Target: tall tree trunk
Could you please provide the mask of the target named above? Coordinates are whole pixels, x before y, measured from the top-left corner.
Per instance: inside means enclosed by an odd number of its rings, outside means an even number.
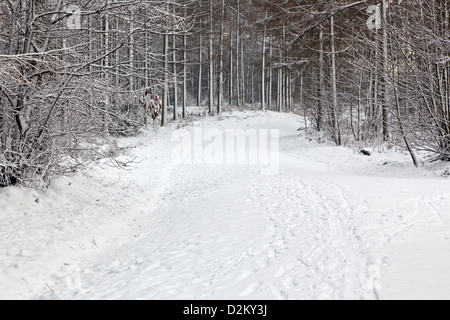
[[[336,60],[335,36],[334,18],[333,15],[330,19],[330,24],[331,46],[331,57],[332,63],[331,70],[332,92],[332,108],[331,112],[332,118],[333,133],[335,142],[337,145],[341,145],[341,136],[338,117],[337,79]]]
[[[25,31],[23,47],[22,53],[25,54],[29,53],[31,49],[31,43],[33,36],[33,25],[35,13],[35,0],[28,0],[27,14],[26,16]]]
[[[293,105],[293,85],[292,74],[292,70],[289,70],[288,79],[288,85],[289,85],[288,89],[289,95],[289,109],[292,109]]]
[[[318,107],[316,121],[317,130],[320,131],[322,130],[323,113],[325,98],[324,94],[325,92],[325,83],[324,60],[324,34],[323,29],[324,28],[320,27],[319,42],[320,47],[319,54],[319,76],[318,99]]]
[[[176,42],[176,35],[173,35],[173,37],[172,41],[173,41],[172,47],[173,53],[172,51],[173,66],[173,70],[174,90],[174,110],[173,119],[176,120],[178,119],[178,87],[177,64],[177,60],[176,49],[177,51]]]
[[[144,57],[144,69],[145,67],[144,73],[145,77],[144,81],[145,85],[145,88],[148,89],[150,85],[149,80],[150,80],[150,76],[149,72],[150,66],[149,54],[150,50],[149,45],[149,34],[147,30],[145,32],[145,39],[144,44],[145,48]]]
[[[187,36],[186,31],[183,35],[183,91],[182,112],[182,116],[184,120],[186,118],[187,100]],[[185,7],[184,14],[185,19],[187,19],[187,7]]]
[[[28,121],[27,116],[30,113],[26,111],[31,107],[26,105],[26,92],[29,90],[25,84],[21,84],[18,89],[17,95],[17,99],[15,109],[15,113],[14,117],[16,122],[17,128],[17,135],[13,138],[16,140],[23,140],[26,132],[28,128]],[[22,52],[23,55],[30,53],[31,48],[31,44],[34,32],[33,29],[33,22],[35,15],[35,0],[29,0],[27,3],[26,13],[25,30]],[[20,73],[25,76],[26,72],[24,66],[20,66]]]
[[[269,57],[269,71],[268,90],[268,105],[269,109],[272,109],[272,101],[273,73],[273,61],[272,63],[273,55],[273,42],[272,44],[273,39],[271,38],[270,42]]]
[[[240,56],[241,60],[239,64],[240,66],[240,73],[241,97],[241,101],[240,105],[245,108],[246,100],[246,95],[245,74],[245,64],[244,47],[243,32],[240,24],[239,23],[238,28],[239,28],[240,46],[239,51],[240,49]],[[238,8],[240,8],[239,0],[238,1]],[[240,16],[240,12],[239,10],[239,14]]]
[[[167,113],[169,98],[169,55],[168,51],[169,45],[169,35],[167,32],[164,36],[163,54],[164,58],[164,69],[163,74],[164,72],[163,94],[163,104],[162,109],[161,126],[164,126],[163,127],[167,125]]]
[[[266,80],[266,73],[265,75],[266,67],[266,47],[267,29],[267,25],[265,20],[264,25],[264,29],[262,45],[262,55],[261,76],[261,108],[264,112],[266,109],[266,94],[265,90],[266,88],[265,84]],[[268,15],[268,11],[266,9],[265,19],[267,20]]]
[[[217,114],[220,116],[222,113],[222,109],[224,85],[224,31],[225,9],[225,5],[224,0],[222,0],[221,3],[221,21],[219,47],[219,78],[218,95],[218,99]]]
[[[135,43],[134,34],[133,29],[134,31],[134,21],[135,20],[131,19],[130,24],[130,32],[132,32],[131,36],[130,34],[129,43],[129,68],[130,72],[129,77],[129,89],[132,93],[135,89],[134,68],[135,53],[134,48]],[[133,15],[133,10],[131,10],[131,15]]]
[[[234,35],[233,28],[233,13],[231,10],[230,15],[230,63],[229,72],[230,70],[229,83],[229,103],[231,107],[233,103],[234,87],[234,69],[233,40],[233,33]]]
[[[214,39],[213,38],[214,27],[213,20],[213,0],[210,0],[210,22],[209,43],[209,114],[213,116],[214,110],[214,62],[213,43]]]
[[[417,157],[409,142],[409,141],[405,133],[401,115],[400,107],[400,103],[398,89],[398,85],[397,87],[396,82],[394,79],[394,86],[393,84],[395,97],[396,110],[396,114],[399,126],[400,133],[402,138],[415,166],[415,167],[419,167],[419,162]]]
[[[279,59],[280,66],[278,70],[278,79],[277,102],[278,110],[279,112],[283,112],[283,86],[284,78],[283,69],[282,64],[283,66],[283,53],[281,45],[280,46],[279,50],[280,54]]]
[[[373,106],[371,114],[371,119],[372,125],[371,127],[379,125],[378,120],[379,116],[379,102],[380,94],[379,71],[380,69],[379,56],[380,39],[378,30],[376,31],[375,40],[376,45],[375,56],[375,60],[374,81],[373,88],[374,92],[373,93]],[[378,136],[378,129],[376,129],[376,133]]]
[[[290,68],[286,69],[284,81],[284,103],[286,110],[288,110],[290,109],[289,102],[289,78]]]
[[[203,35],[201,30],[199,37],[199,62],[198,79],[198,83],[197,102],[197,106],[199,107],[201,106],[202,92],[202,82],[203,62]]]
[[[20,2],[17,2],[17,4],[15,4],[11,2],[11,17],[9,35],[9,39],[8,54],[12,56],[15,52],[16,42],[16,31],[17,11],[19,10]]]
[[[389,66],[388,53],[388,37],[387,22],[388,24],[387,17],[387,4],[386,0],[382,0],[383,29],[383,76],[382,80],[383,88],[383,94],[384,96],[382,110],[382,120],[383,136],[383,140],[386,141],[389,139],[389,125],[388,110],[390,102],[389,93],[389,87],[388,83],[389,79],[389,69],[388,64]]]
[[[240,53],[240,47],[241,39],[240,26],[241,22],[240,11],[240,0],[237,0],[237,14],[236,35],[236,48],[235,46],[236,54],[236,96],[237,108],[241,107],[241,81],[242,83],[240,76],[241,76],[240,69],[241,58]]]
[[[120,79],[119,75],[120,73],[120,64],[119,66],[120,58],[120,52],[118,49],[115,53],[115,86],[118,87],[119,87]],[[120,18],[116,17],[115,22],[115,46],[117,46],[118,42],[120,26],[119,25],[119,19]]]
[[[255,94],[254,77],[254,70],[252,69],[250,69],[251,77],[251,103],[252,107],[254,106],[255,102],[255,96],[254,92]]]
[[[103,130],[105,134],[108,134],[109,118],[110,100],[109,91],[105,89],[104,98],[103,123]],[[103,34],[104,40],[104,51],[109,53],[109,28],[110,30],[108,16],[105,16],[103,21],[104,25],[104,30]],[[105,69],[104,72],[105,82],[108,87],[110,86],[109,65],[110,67],[110,57],[108,54],[104,59],[104,65]]]
[[[300,76],[300,110],[302,110],[303,111],[305,128],[307,129],[308,127],[308,111],[304,103],[304,75],[303,70]]]

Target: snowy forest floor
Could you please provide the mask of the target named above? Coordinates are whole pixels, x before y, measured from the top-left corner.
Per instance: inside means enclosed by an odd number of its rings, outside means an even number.
[[[0,298],[83,299],[377,299],[450,299],[450,196],[449,181],[439,176],[448,166],[444,163],[415,170],[406,153],[375,153],[370,158],[343,147],[338,148],[310,141],[304,132],[296,132],[303,120],[294,114],[244,112],[192,122],[186,129],[191,130],[195,127],[225,129],[280,129],[280,169],[276,175],[263,175],[257,166],[241,165],[172,165],[171,154],[176,143],[170,140],[175,127],[148,131],[137,137],[122,139],[118,142],[126,151],[118,160],[137,159],[126,170],[110,167],[107,159],[73,176],[56,179],[46,193],[15,187],[0,190]]]

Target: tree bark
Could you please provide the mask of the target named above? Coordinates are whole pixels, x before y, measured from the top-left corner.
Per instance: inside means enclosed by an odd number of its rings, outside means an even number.
[[[167,32],[164,36],[163,54],[164,58],[164,69],[163,98],[163,104],[162,108],[161,125],[163,127],[167,126],[167,113],[169,98],[169,73],[168,75],[169,67],[169,56],[168,52],[169,44],[169,35]]]
[[[219,76],[218,97],[217,114],[220,116],[222,113],[222,109],[224,85],[224,31],[225,9],[225,5],[224,0],[222,0],[221,3],[221,21],[219,47]]]
[[[265,87],[266,79],[266,73],[265,75],[266,67],[266,46],[267,28],[266,21],[264,21],[264,30],[262,44],[262,55],[261,76],[261,108],[264,112],[266,109],[266,91],[265,93],[266,85]],[[266,9],[265,19],[267,20],[268,15],[268,11]]]
[[[172,42],[173,40],[172,48],[173,52],[172,53],[173,67],[173,71],[174,91],[174,110],[173,118],[174,120],[178,120],[178,85],[177,64],[177,60],[176,49],[177,51],[176,42],[176,35],[173,35],[173,37]]]
[[[202,32],[201,30],[199,37],[199,62],[198,79],[198,83],[197,102],[197,106],[199,107],[201,106],[202,92],[202,82],[203,62],[203,37]]]
[[[235,46],[236,54],[236,96],[237,108],[241,107],[241,93],[242,95],[241,86],[241,81],[242,83],[241,76],[240,65],[241,61],[240,48],[241,39],[240,26],[241,22],[240,11],[240,0],[237,0],[237,14],[236,35],[236,48]]]
[[[213,16],[213,0],[210,0],[210,22],[209,43],[209,114],[212,115],[214,114],[214,62],[213,41],[214,43],[213,35],[214,31]]]
[[[388,142],[389,136],[389,125],[388,110],[390,102],[388,80],[389,82],[389,68],[388,47],[387,12],[387,4],[386,0],[382,0],[383,32],[383,76],[382,80],[383,88],[383,94],[384,96],[382,110],[382,118],[383,140]]]
[[[187,100],[187,36],[186,32],[184,32],[183,37],[183,91],[182,112],[182,116],[184,120],[186,118]],[[185,7],[184,14],[185,19],[187,19],[187,7]]]
[[[336,57],[335,38],[334,15],[330,19],[330,24],[331,46],[331,53],[332,65],[331,70],[332,92],[332,108],[331,113],[332,117],[333,133],[335,142],[337,145],[341,145],[341,136],[339,123],[338,116],[338,105],[337,90]]]
[[[135,53],[134,49],[135,41],[134,36],[134,32],[130,34],[129,47],[129,72],[130,70],[129,77],[129,89],[131,93],[135,90],[134,67]],[[131,33],[134,29],[134,21],[135,20],[131,19],[130,24],[130,31]],[[131,15],[133,15],[133,10],[131,10]]]
[[[244,45],[243,34],[243,32],[240,23],[238,26],[239,30],[240,44],[240,59],[241,57],[240,66],[240,73],[241,97],[241,101],[240,106],[245,107],[246,102],[246,98],[245,69]],[[239,0],[238,1],[238,8],[240,8]]]
[[[273,61],[272,63],[273,55],[273,42],[272,44],[273,39],[271,38],[270,42],[269,57],[269,71],[268,90],[268,105],[269,109],[272,109],[272,101],[273,73]]]
[[[233,103],[234,87],[234,69],[233,40],[233,33],[234,35],[233,28],[233,14],[231,11],[230,16],[230,59],[229,70],[230,74],[229,79],[229,101],[230,107]]]
[[[319,76],[318,99],[318,108],[317,112],[316,121],[317,130],[320,131],[322,130],[323,112],[325,100],[325,82],[324,59],[324,35],[323,28],[320,26],[319,41],[320,48],[319,53]]]

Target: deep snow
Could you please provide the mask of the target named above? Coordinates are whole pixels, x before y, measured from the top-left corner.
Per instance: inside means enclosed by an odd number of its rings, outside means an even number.
[[[127,151],[119,160],[138,158],[137,162],[122,170],[110,167],[106,160],[74,176],[56,179],[46,194],[23,188],[0,189],[0,298],[90,299],[367,299],[450,298],[450,193],[447,180],[438,176],[439,172],[411,166],[407,154],[384,152],[367,157],[348,149],[319,144],[297,130],[303,121],[297,115],[266,112],[244,112],[193,122],[185,128],[192,131],[194,127],[226,129],[280,129],[280,169],[276,175],[262,175],[259,166],[241,165],[173,165],[172,152],[176,142],[170,140],[175,128],[146,131],[141,136],[118,141]]]

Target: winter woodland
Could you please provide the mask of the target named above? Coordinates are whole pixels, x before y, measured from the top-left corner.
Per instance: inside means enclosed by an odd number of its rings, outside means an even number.
[[[418,149],[430,152],[430,160],[450,160],[450,3],[445,0],[344,0],[340,1],[216,0],[128,1],[2,0],[0,8],[0,185],[46,185],[52,177],[75,171],[91,158],[109,156],[97,146],[107,144],[110,137],[131,135],[148,124],[165,126],[170,121],[186,117],[188,108],[194,106],[204,107],[206,116],[220,114],[229,107],[295,112],[304,116],[307,125],[326,134],[336,145],[360,146],[386,143],[404,147],[409,151],[415,164],[419,164],[415,154]],[[147,93],[159,97],[157,117],[142,108],[142,97]]]
[[[447,184],[450,173],[450,0],[203,0],[139,1],[113,0],[0,0],[0,299],[400,299],[450,299],[450,192]]]

